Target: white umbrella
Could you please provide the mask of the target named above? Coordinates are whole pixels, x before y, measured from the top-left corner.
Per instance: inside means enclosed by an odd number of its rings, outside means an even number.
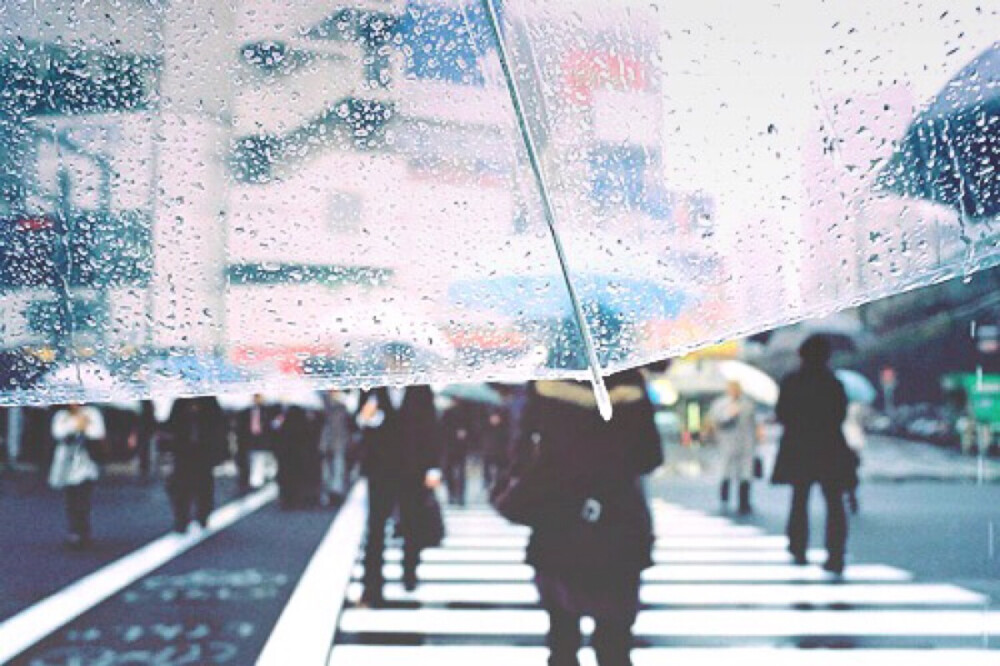
[[[757,368],[741,361],[727,360],[719,363],[719,373],[728,381],[735,381],[739,383],[746,395],[757,402],[767,406],[773,406],[778,402],[779,386],[773,378]]]
[[[239,411],[250,408],[253,404],[253,393],[226,393],[217,395],[217,400],[222,408],[229,411]]]
[[[272,394],[265,394],[265,398],[270,402],[276,402],[286,406],[297,406],[307,410],[313,410],[318,411],[323,409],[323,403],[319,393],[313,389],[305,389],[303,390],[296,390],[282,391]]]
[[[100,403],[101,406],[137,413],[140,413],[141,409],[141,405],[139,400],[114,400]]]
[[[287,406],[296,406],[309,410],[322,410],[324,406],[320,394],[306,379],[294,376],[285,377],[275,383],[273,390],[262,393],[265,402],[276,403]]]

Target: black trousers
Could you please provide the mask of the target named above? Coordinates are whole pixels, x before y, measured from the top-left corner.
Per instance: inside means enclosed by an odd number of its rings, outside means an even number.
[[[486,491],[491,493],[503,467],[503,457],[496,455],[486,454],[483,459],[483,486]]]
[[[631,666],[630,652],[632,641],[632,625],[635,618],[625,618],[597,617],[595,621],[595,630],[591,640],[599,666]],[[581,616],[558,609],[548,609],[550,627],[546,642],[550,651],[549,666],[579,666],[577,654],[582,644],[582,634],[580,628]]]
[[[821,483],[820,485],[826,504],[826,524],[825,543],[829,559],[842,561],[845,554],[848,531],[847,519],[844,504],[843,487],[838,484]],[[809,540],[809,516],[808,505],[810,493],[813,483],[794,484],[791,508],[787,528],[787,534],[789,538],[789,550],[792,554],[805,556]]]
[[[465,457],[460,458],[450,459],[446,460],[446,467],[445,471],[449,502],[454,505],[465,505],[466,481],[467,477],[466,470],[467,466]]]
[[[235,463],[237,468],[238,488],[240,492],[247,492],[250,488],[250,467],[251,451],[249,447],[241,445],[236,448]]]
[[[186,529],[191,519],[191,510],[195,510],[195,517],[202,525],[206,525],[214,505],[214,480],[211,469],[176,474],[170,479],[169,491],[174,517],[174,529],[182,530]]]
[[[610,577],[596,585],[603,590],[576,590],[577,585],[567,583],[557,576],[537,574],[535,580],[541,602],[549,617],[549,631],[546,638],[546,644],[550,651],[549,666],[579,666],[578,652],[583,642],[580,621],[586,614],[593,618],[596,627],[590,641],[600,666],[631,666],[632,629],[638,614],[640,580],[639,573],[622,577],[609,572]]]
[[[384,575],[383,571],[386,525],[397,508],[403,528],[403,562],[404,578],[411,577],[415,579],[420,552],[414,540],[406,535],[406,526],[413,523],[413,513],[420,506],[423,478],[416,479],[368,478],[368,496],[369,508],[365,549],[363,585],[367,596],[380,597],[384,583]]]
[[[92,501],[93,482],[87,481],[76,485],[66,486],[65,491],[65,502],[69,533],[85,540],[91,537],[91,525],[90,520]]]

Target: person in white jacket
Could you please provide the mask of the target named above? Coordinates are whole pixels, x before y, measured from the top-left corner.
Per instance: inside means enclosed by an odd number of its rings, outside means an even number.
[[[69,531],[66,543],[72,547],[84,547],[89,543],[91,536],[90,516],[93,486],[99,475],[99,467],[90,454],[88,445],[102,441],[105,436],[105,425],[99,409],[71,403],[67,408],[57,411],[52,420],[51,432],[56,444],[49,476],[50,487],[64,490]]]

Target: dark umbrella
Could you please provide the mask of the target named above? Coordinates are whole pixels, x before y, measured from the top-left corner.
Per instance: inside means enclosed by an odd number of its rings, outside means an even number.
[[[897,150],[879,177],[878,188],[905,196],[935,201],[957,209],[965,219],[991,218],[1000,215],[1000,42],[996,42],[957,74],[908,128]]]

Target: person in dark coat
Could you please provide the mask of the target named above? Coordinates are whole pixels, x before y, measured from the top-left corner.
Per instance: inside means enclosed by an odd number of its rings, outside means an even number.
[[[238,473],[238,484],[240,492],[247,492],[250,488],[251,465],[254,452],[271,450],[273,443],[273,432],[271,426],[275,411],[266,406],[262,395],[254,394],[252,405],[238,414],[236,421],[236,437],[237,441],[236,462]]]
[[[650,513],[639,477],[652,471],[663,462],[660,438],[642,375],[634,370],[610,376],[607,381],[615,417],[606,423],[599,414],[590,384],[572,381],[540,381],[530,386],[521,419],[510,475],[517,478],[530,466],[539,486],[550,490],[545,506],[571,507],[563,517],[540,518],[533,526],[525,560],[535,568],[538,593],[551,622],[547,642],[550,652],[549,666],[578,666],[577,653],[582,643],[580,617],[593,616],[596,626],[592,641],[600,666],[624,666],[630,663],[631,631],[639,609],[640,572],[652,564],[653,529]],[[600,525],[591,545],[574,539],[573,522],[583,520]]]
[[[444,475],[450,505],[465,506],[468,453],[473,447],[477,432],[476,423],[477,413],[472,405],[457,400],[441,414],[440,431],[444,450],[443,455]]]
[[[168,439],[165,447],[173,454],[173,470],[167,484],[174,515],[174,532],[184,533],[190,524],[192,507],[197,521],[202,527],[206,527],[214,505],[214,487],[213,468],[225,457],[227,428],[225,416],[217,400],[212,396],[178,399],[174,404],[166,427]]]
[[[153,463],[154,457],[153,442],[157,432],[157,424],[153,402],[149,400],[141,400],[139,413],[136,426],[136,444],[140,475],[144,480],[149,479],[153,471]]]
[[[844,492],[856,482],[857,460],[849,448],[842,430],[848,403],[843,386],[828,366],[831,350],[829,342],[824,336],[816,335],[807,339],[800,347],[801,367],[782,381],[776,411],[777,418],[784,428],[772,478],[774,483],[791,485],[793,489],[791,508],[788,523],[789,551],[797,564],[807,564],[806,553],[809,539],[808,502],[812,485],[819,484],[826,502],[826,538],[827,560],[823,568],[838,575],[844,570],[848,524],[843,499]]]
[[[300,508],[318,504],[321,492],[321,463],[319,451],[319,430],[321,426],[318,415],[312,413],[297,405],[292,405],[287,408],[282,416],[275,421],[278,425],[276,432],[274,449],[278,466],[277,477],[280,503],[283,508]]]
[[[507,464],[507,457],[508,443],[510,439],[510,416],[508,407],[506,403],[502,405],[490,406],[487,411],[486,419],[481,437],[482,445],[483,487],[490,495],[498,479],[501,471]]]
[[[384,387],[361,393],[356,421],[361,430],[361,472],[367,478],[369,508],[364,563],[362,605],[377,607],[383,604],[383,568],[386,524],[396,508],[400,514],[403,539],[403,584],[410,592],[417,587],[417,569],[420,553],[420,536],[409,531],[407,526],[420,522],[417,518],[426,491],[440,484],[441,476],[436,413],[432,390],[426,386]],[[405,349],[399,353],[390,350],[386,355],[386,367],[389,374],[402,375],[405,371]]]

